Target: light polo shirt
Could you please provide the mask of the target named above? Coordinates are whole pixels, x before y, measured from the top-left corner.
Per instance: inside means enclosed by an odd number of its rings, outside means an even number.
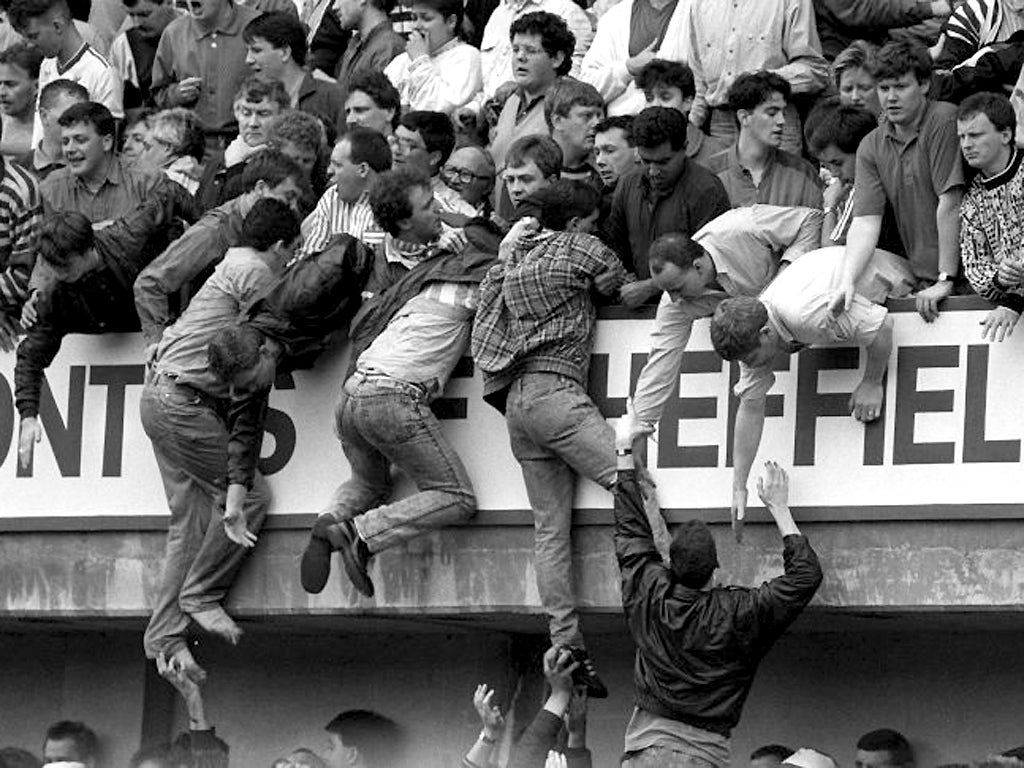
[[[123,82],[108,60],[88,43],[83,43],[82,47],[69,61],[62,65],[58,63],[57,57],[44,58],[41,65],[38,82],[38,93],[41,94],[46,85],[58,79],[65,79],[81,84],[89,93],[90,100],[105,105],[115,118],[124,118],[123,99]],[[38,113],[38,95],[37,107],[33,130],[32,145],[36,147],[42,139],[42,125]]]
[[[956,126],[956,106],[942,102],[929,102],[918,124],[905,141],[898,139],[894,126],[887,120],[865,137],[857,151],[854,199],[854,216],[883,215],[887,201],[893,206],[899,233],[914,273],[919,279],[935,281],[938,275],[938,236],[936,213],[939,196],[963,185],[964,180]]]
[[[889,313],[885,306],[870,301],[858,292],[849,310],[835,317],[828,307],[840,284],[845,247],[833,246],[809,253],[786,269],[765,289],[760,298],[768,310],[768,322],[792,354],[809,345],[826,346],[870,346]],[[764,397],[775,383],[775,376],[770,366],[752,368],[740,361],[740,377],[733,391],[742,399],[758,399]],[[873,258],[863,279],[870,281],[876,269]]]
[[[757,204],[780,206],[801,206],[819,209],[823,207],[823,196],[820,178],[815,168],[804,159],[779,149],[771,149],[763,174],[759,182],[755,184],[752,175],[740,162],[737,145],[727,151],[725,168],[717,174],[725,188],[733,208]]]
[[[684,352],[690,336],[694,319],[711,316],[721,300],[731,296],[757,296],[775,275],[781,261],[791,262],[819,246],[822,212],[816,209],[754,205],[729,211],[706,224],[692,238],[707,251],[716,268],[718,288],[709,289],[700,297],[673,301],[667,293],[663,295],[656,315],[649,356],[637,382],[634,398],[635,415],[641,423],[653,426],[658,422],[678,380]]]

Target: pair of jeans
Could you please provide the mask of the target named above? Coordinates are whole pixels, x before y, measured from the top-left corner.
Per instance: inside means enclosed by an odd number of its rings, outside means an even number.
[[[337,408],[337,432],[351,468],[351,478],[338,488],[325,512],[338,522],[353,518],[356,529],[371,553],[378,553],[434,529],[467,521],[475,514],[476,504],[469,476],[458,455],[444,436],[438,419],[430,409],[425,392],[421,387],[389,377],[356,372],[345,384],[345,393]],[[392,494],[391,465],[398,466],[415,484],[419,492],[386,505]]]
[[[224,600],[249,550],[228,538],[221,522],[227,487],[229,433],[226,424],[208,399],[197,391],[165,377],[157,377],[145,383],[140,409],[143,426],[152,443],[171,513],[165,555],[156,603],[144,637],[146,656],[154,659],[159,653],[172,654],[185,644],[191,614],[210,609]],[[246,496],[243,509],[248,528],[255,533],[262,526],[270,500],[269,490],[261,476],[257,475],[253,487]]]
[[[616,482],[616,463],[614,451],[614,433],[582,386],[564,375],[551,373],[527,373],[516,379],[511,386],[506,407],[506,416],[512,452],[521,467],[535,522],[535,569],[540,600],[549,616],[549,632],[553,644],[583,646],[583,640],[575,604],[571,544],[571,520],[576,474],[593,480],[609,490]]]

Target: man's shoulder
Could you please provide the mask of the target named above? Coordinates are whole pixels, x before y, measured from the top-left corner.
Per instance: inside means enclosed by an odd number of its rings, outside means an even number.
[[[807,160],[797,155],[780,149],[776,151],[775,160],[777,166],[788,172],[799,174],[807,177],[812,180],[816,184],[820,184],[820,177],[817,169]]]
[[[51,172],[39,185],[41,193],[45,196],[54,191],[69,188],[74,184],[75,177],[67,167],[61,167]]]
[[[187,37],[199,37],[195,32],[195,26],[193,21],[189,15],[185,14],[174,19],[167,25],[161,35],[161,44],[165,41],[169,44]],[[183,56],[186,55],[186,50],[175,48],[171,49]]]
[[[945,125],[956,122],[957,106],[951,103],[943,101],[930,101],[926,109],[922,127],[929,125]]]

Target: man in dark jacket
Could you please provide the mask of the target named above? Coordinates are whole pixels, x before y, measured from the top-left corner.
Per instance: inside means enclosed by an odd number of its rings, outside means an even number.
[[[730,758],[729,735],[737,723],[761,659],[812,598],[823,578],[817,556],[797,527],[788,508],[788,478],[775,462],[766,462],[766,476],[758,482],[758,491],[783,536],[784,574],[756,588],[714,587],[711,580],[718,563],[715,542],[706,524],[692,519],[677,528],[670,547],[670,566],[664,565],[656,548],[633,467],[630,445],[636,431],[630,412],[617,426],[618,481],[615,492],[615,549],[621,573],[623,605],[637,650],[634,670],[635,708],[625,735],[626,766],[664,765],[662,760],[673,753],[697,759],[710,766],[728,766]]]
[[[34,444],[42,437],[37,418],[43,373],[58,353],[64,336],[70,333],[101,333],[138,331],[139,321],[134,309],[132,286],[137,275],[167,244],[168,230],[177,216],[195,222],[197,210],[190,196],[180,185],[172,182],[154,188],[153,196],[129,215],[94,233],[92,224],[82,213],[68,212],[50,214],[39,229],[36,249],[39,256],[54,271],[56,282],[37,307],[38,318],[18,347],[15,374],[17,408],[21,417],[19,457],[23,467],[30,461]]]

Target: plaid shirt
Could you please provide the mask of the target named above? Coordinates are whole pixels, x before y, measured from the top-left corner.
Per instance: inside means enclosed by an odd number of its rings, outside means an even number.
[[[491,268],[481,284],[478,310],[472,334],[472,351],[475,363],[485,374],[485,391],[493,392],[508,386],[515,377],[528,372],[550,372],[563,374],[585,386],[587,377],[596,312],[591,293],[594,278],[608,269],[625,277],[624,269],[616,254],[594,236],[564,232],[543,232],[518,248],[504,261]]]

